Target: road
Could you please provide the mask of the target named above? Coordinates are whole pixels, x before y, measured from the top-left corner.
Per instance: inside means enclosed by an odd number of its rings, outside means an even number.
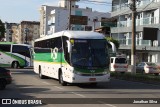
[[[160,86],[135,82],[131,82],[127,81],[113,79],[108,83],[100,83],[96,86],[86,85],[70,84],[67,86],[62,86],[57,82],[59,81],[50,78],[46,79],[39,79],[38,75],[33,72],[33,69],[9,69],[12,71],[13,83],[7,86],[5,90],[1,90],[0,93],[0,98],[16,98],[29,99],[46,98],[48,99],[43,99],[48,101],[48,103],[44,103],[41,105],[24,105],[22,106],[25,107],[30,107],[34,106],[41,107],[82,107],[80,106],[87,107],[139,107],[159,107],[159,104],[127,104],[128,99],[132,97],[131,101],[138,100],[136,98],[140,98],[139,100],[145,100],[145,98],[153,99],[154,98],[160,98]],[[66,99],[62,99],[65,104],[51,104],[53,100],[57,100],[55,99],[61,100],[58,98],[66,98]],[[67,99],[69,99],[75,103],[76,103],[76,99],[74,98],[79,98],[79,104],[67,104]],[[114,98],[111,102],[107,103],[103,100],[104,97],[106,101],[106,99],[109,98]],[[13,107],[17,107],[17,106],[21,107],[22,105],[0,105],[2,107],[10,106]],[[117,102],[124,102],[121,104],[117,104]],[[92,103],[85,103],[87,102],[91,101],[90,102]],[[95,98],[97,99],[92,99]],[[113,101],[116,100],[115,102]]]

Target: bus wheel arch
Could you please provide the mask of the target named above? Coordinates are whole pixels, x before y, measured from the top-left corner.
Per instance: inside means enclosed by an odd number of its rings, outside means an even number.
[[[63,73],[61,69],[59,69],[58,72],[58,76],[59,82],[62,86],[66,86],[67,84],[68,83],[64,81],[63,78]]]
[[[16,68],[15,69],[19,67],[19,62],[17,61],[13,61],[12,64],[12,68]]]

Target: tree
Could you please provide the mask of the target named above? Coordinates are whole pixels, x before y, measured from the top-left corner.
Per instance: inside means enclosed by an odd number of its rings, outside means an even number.
[[[117,49],[118,49],[120,44],[119,45],[119,41],[111,37],[106,37],[107,40],[114,43]]]
[[[1,40],[1,39],[5,37],[4,35],[5,33],[5,29],[4,25],[0,19],[0,42]]]

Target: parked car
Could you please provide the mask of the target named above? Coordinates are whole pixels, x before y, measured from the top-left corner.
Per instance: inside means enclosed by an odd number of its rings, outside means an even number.
[[[0,67],[0,90],[1,90],[5,89],[6,85],[11,83],[12,81],[11,72],[8,70],[4,68]]]
[[[110,68],[109,66],[110,70],[110,71],[114,72],[118,72],[123,73],[127,72],[128,68],[127,59],[124,57],[119,56],[117,57],[110,57]]]
[[[160,71],[159,67],[157,67],[159,66],[154,63],[150,62],[143,62],[139,63],[136,67],[136,72],[139,73],[137,72],[141,73],[152,74],[159,75]]]

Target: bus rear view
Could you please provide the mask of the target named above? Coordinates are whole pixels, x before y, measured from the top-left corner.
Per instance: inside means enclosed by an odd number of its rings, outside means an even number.
[[[2,67],[6,67],[21,68],[31,66],[33,66],[32,59],[32,46],[24,44],[15,44],[11,42],[1,42],[0,45],[0,66]]]

